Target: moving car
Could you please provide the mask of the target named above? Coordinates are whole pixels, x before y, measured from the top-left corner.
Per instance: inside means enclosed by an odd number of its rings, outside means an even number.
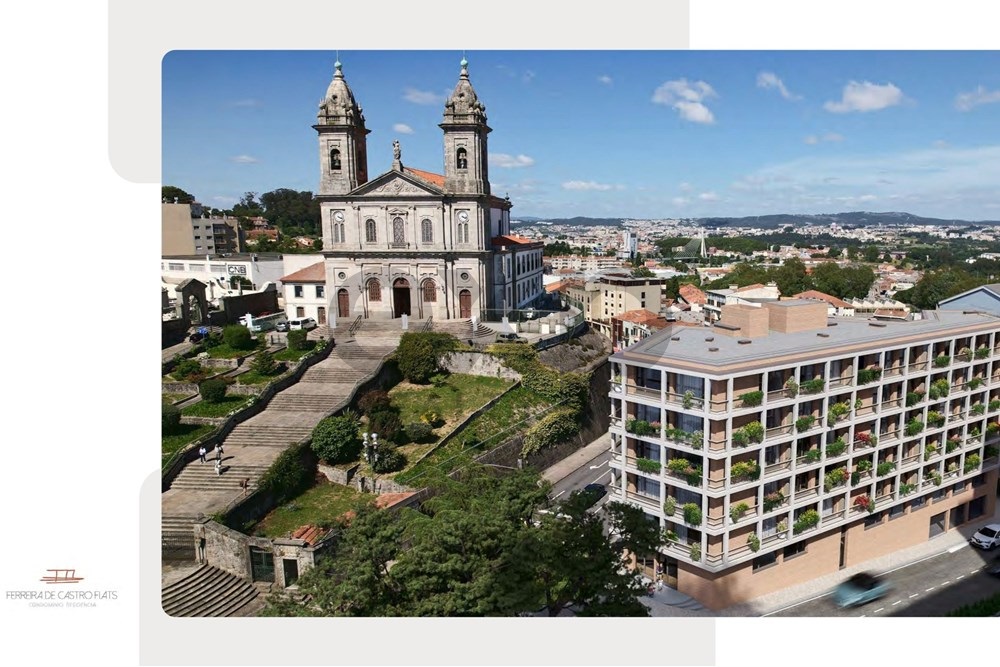
[[[605,485],[597,483],[586,484],[582,492],[589,500],[588,506],[592,505],[601,499],[607,492]]]
[[[1000,524],[989,524],[978,531],[971,537],[970,542],[974,546],[990,550],[1000,545]]]
[[[868,572],[861,572],[853,576],[839,585],[834,592],[834,601],[841,607],[852,607],[862,605],[880,598],[889,593],[892,589],[891,585],[883,578]]]
[[[288,328],[290,331],[299,330],[304,330],[308,331],[317,327],[317,322],[312,318],[300,318],[288,320]]]

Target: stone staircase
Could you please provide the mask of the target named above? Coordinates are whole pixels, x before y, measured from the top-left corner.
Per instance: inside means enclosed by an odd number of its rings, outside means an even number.
[[[228,463],[223,455],[221,476],[216,473],[213,458],[203,464],[195,462],[186,466],[171,484],[171,488],[216,491],[225,490],[239,493],[242,489],[240,481],[250,478],[250,489],[255,488],[260,478],[267,469],[268,466],[232,464]]]
[[[193,526],[198,517],[192,516],[162,516],[161,521],[161,552],[163,561],[189,561],[195,559],[195,550]]]
[[[432,320],[431,331],[450,334],[462,341],[472,340],[478,343],[495,342],[496,331],[479,321],[474,329],[470,318],[448,320]],[[360,326],[354,334],[354,339],[366,336],[400,336],[403,332],[400,318],[389,320],[362,320]],[[324,339],[328,340],[332,338],[337,341],[345,342],[351,339],[349,330],[353,324],[354,320],[342,321],[333,330],[327,325],[323,325],[309,332],[308,338],[314,340]],[[408,331],[413,332],[422,331],[427,320],[410,319]]]
[[[286,447],[301,440],[310,434],[315,424],[296,424],[292,425],[259,423],[259,421],[250,420],[237,425],[227,437],[224,443],[224,447],[235,446],[257,446]],[[196,464],[191,463],[187,467],[191,467]]]
[[[258,590],[251,582],[209,565],[203,565],[186,577],[161,589],[161,605],[166,614],[176,617],[218,617],[251,615],[263,606]]]

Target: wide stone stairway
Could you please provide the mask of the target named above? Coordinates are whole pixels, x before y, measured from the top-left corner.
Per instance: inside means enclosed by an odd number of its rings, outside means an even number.
[[[263,606],[258,590],[253,584],[246,580],[211,566],[203,565],[189,575],[161,589],[161,604],[164,612],[171,616],[180,617],[215,617],[252,615]]]

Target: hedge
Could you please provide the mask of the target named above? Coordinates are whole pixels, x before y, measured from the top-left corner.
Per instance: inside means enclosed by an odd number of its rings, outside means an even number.
[[[580,427],[577,417],[577,411],[570,408],[561,408],[550,413],[529,428],[525,435],[521,453],[522,457],[527,456],[544,448],[564,441],[572,437],[578,432]]]

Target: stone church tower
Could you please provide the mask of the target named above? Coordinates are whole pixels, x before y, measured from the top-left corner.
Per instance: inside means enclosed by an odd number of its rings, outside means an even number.
[[[363,114],[343,76],[341,64],[338,60],[335,64],[335,73],[324,98],[319,105],[317,124],[313,127],[318,132],[321,174],[318,195],[344,195],[368,181],[366,136],[371,131],[366,129]]]
[[[468,62],[463,57],[459,81],[446,103],[443,122],[438,126],[444,131],[444,163],[445,191],[449,193],[489,195],[487,136],[492,130],[486,124],[485,106],[478,98],[469,79]]]

